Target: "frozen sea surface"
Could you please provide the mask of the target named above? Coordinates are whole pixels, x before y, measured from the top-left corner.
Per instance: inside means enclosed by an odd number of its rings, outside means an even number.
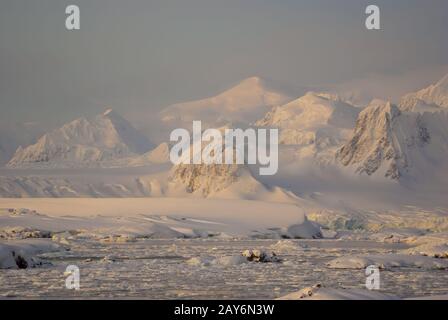
[[[245,249],[258,248],[268,249],[278,240],[198,240],[140,240],[136,242],[117,244],[109,244],[83,240],[72,241],[70,251],[51,253],[43,256],[54,264],[48,267],[22,270],[0,270],[0,298],[122,298],[169,299],[273,299],[317,283],[321,283],[328,287],[339,288],[364,288],[365,280],[364,270],[338,270],[326,268],[325,264],[335,258],[348,255],[393,253],[405,246],[398,244],[390,244],[361,241],[315,240],[292,240],[296,247],[279,250],[278,255],[283,259],[283,263],[246,263],[238,265],[214,265],[206,266],[190,265],[186,261],[193,257],[218,257],[238,255]],[[411,297],[444,294],[448,294],[448,272],[444,270],[426,270],[415,268],[392,268],[394,269],[381,271],[381,291],[403,297]],[[81,289],[77,291],[65,289],[65,267],[75,264],[80,268],[81,278]]]

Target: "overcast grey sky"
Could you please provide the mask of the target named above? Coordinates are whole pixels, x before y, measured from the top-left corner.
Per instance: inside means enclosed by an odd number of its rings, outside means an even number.
[[[162,107],[172,103],[211,95],[246,77],[257,75],[292,87],[330,85],[338,85],[375,75],[397,79],[404,74],[413,74],[417,79],[422,69],[420,82],[427,84],[429,77],[448,64],[448,1],[444,0],[337,0],[128,0],[124,1],[112,0],[2,0],[0,6],[0,109],[2,122],[33,121],[44,123],[61,123],[83,115],[94,115],[109,106],[132,118],[144,112],[148,115]],[[365,17],[364,10],[368,4],[376,4],[381,8],[382,31],[367,31],[364,26]],[[65,7],[70,4],[79,5],[81,12],[81,31],[67,31],[65,27]]]

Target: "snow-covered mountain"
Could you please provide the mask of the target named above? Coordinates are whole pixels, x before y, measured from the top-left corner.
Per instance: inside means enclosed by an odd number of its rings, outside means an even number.
[[[152,146],[148,139],[140,133],[126,120],[114,111],[109,109],[104,113],[97,116],[92,119],[80,118],[64,125],[62,127],[45,134],[34,144],[24,148],[19,147],[12,159],[8,162],[8,167],[31,167],[36,166],[53,167],[71,167],[86,166],[99,163],[103,161],[109,161],[147,152]]]
[[[333,158],[332,151],[337,151],[333,149],[339,146],[349,138],[359,113],[360,109],[340,100],[337,96],[321,93],[310,92],[305,95],[284,105],[276,107],[271,111],[266,114],[264,118],[256,122],[256,126],[279,128],[279,143],[286,145],[293,145],[297,146],[299,158],[303,158],[313,156]]]
[[[354,168],[355,172],[362,174],[383,176],[391,179],[398,180],[404,176],[417,177],[426,175],[445,164],[448,154],[448,112],[428,113],[406,112],[400,111],[398,107],[388,102],[374,100],[369,106],[360,113],[353,136],[337,153],[337,158],[343,165]]]
[[[405,111],[387,102],[374,99],[365,110],[353,106],[334,94],[310,92],[295,100],[285,103],[286,97],[268,89],[260,78],[250,78],[215,98],[173,106],[161,113],[174,116],[181,115],[181,121],[205,120],[208,125],[223,129],[233,127],[227,123],[219,126],[218,122],[253,123],[259,127],[280,128],[279,173],[276,177],[258,177],[246,165],[180,165],[172,167],[169,158],[170,145],[163,142],[153,150],[148,140],[126,120],[111,110],[92,118],[80,118],[42,136],[36,143],[24,148],[19,148],[7,165],[11,168],[30,168],[30,170],[4,170],[0,175],[0,196],[74,196],[111,197],[118,196],[174,196],[240,199],[251,199],[281,202],[295,201],[295,196],[284,190],[293,190],[296,194],[307,193],[304,181],[309,181],[313,187],[319,187],[316,179],[352,179],[350,172],[364,175],[403,181],[408,177],[414,179],[436,171],[439,176],[448,171],[441,169],[448,159],[448,110],[444,106],[420,99],[411,111]],[[74,168],[65,170],[32,170],[35,168]],[[438,81],[437,87],[440,93],[445,81]],[[168,128],[172,124],[169,119],[161,124]],[[335,159],[346,168],[342,171],[338,164],[335,168]],[[262,111],[257,121],[251,117]],[[435,108],[430,112],[422,112],[427,108]],[[191,128],[190,122],[185,124],[185,128]],[[98,172],[91,167],[102,168]]]
[[[203,99],[184,103],[174,104],[162,110],[159,116],[165,126],[190,128],[193,120],[201,120],[203,123],[203,127],[214,127],[216,128],[229,123],[239,123],[248,124],[254,122],[274,106],[281,105],[290,99],[286,95],[269,87],[264,80],[257,77],[252,77],[242,81],[237,85],[213,97]]]
[[[448,74],[436,83],[416,92],[405,95],[401,100],[399,106],[400,109],[406,111],[438,111],[442,108],[448,108]]]
[[[294,202],[296,197],[280,188],[276,187],[271,188],[265,185],[256,178],[252,173],[247,164],[237,164],[235,156],[238,152],[234,147],[234,164],[191,164],[181,163],[173,166],[169,172],[166,194],[187,195],[210,198],[222,198],[271,201],[276,202]],[[208,148],[214,149],[214,142],[197,141],[196,144],[191,144],[189,152],[185,152],[182,157],[182,162],[194,158],[196,152],[200,154]],[[222,149],[223,154],[227,152],[224,146],[217,145]]]
[[[202,197],[217,198],[256,200],[279,202],[292,202],[296,201],[296,196],[278,187],[268,187],[256,179],[246,165],[239,165],[235,164],[231,165],[223,164],[200,164],[196,165],[190,164],[182,164],[174,166],[171,170],[169,179],[171,188],[175,187],[190,194]]]

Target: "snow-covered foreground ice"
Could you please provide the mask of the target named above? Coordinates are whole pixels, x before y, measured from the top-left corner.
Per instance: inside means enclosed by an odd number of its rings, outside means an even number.
[[[326,288],[319,284],[316,285],[299,290],[299,291],[288,294],[277,299],[278,300],[304,300],[302,299],[311,300],[399,300],[400,298],[394,295],[384,293],[378,290],[373,290],[353,288],[348,289],[344,288],[340,289],[330,288]],[[432,295],[430,296],[423,297],[403,298],[406,300],[448,300],[448,295]]]
[[[326,265],[330,268],[339,269],[364,269],[369,266],[374,265],[381,269],[388,269],[400,267],[404,268],[408,267],[409,268],[436,269],[444,270],[448,269],[448,260],[444,259],[434,259],[434,258],[417,255],[412,256],[399,254],[389,254],[385,255],[377,255],[355,256],[350,256],[337,258],[331,261]]]
[[[0,270],[0,296],[6,298],[28,297],[49,298],[73,298],[77,297],[94,298],[132,297],[136,298],[165,299],[275,299],[319,283],[325,284],[325,288],[365,290],[365,270],[330,269],[325,266],[327,262],[339,256],[363,254],[383,254],[402,249],[403,245],[378,243],[362,241],[312,240],[289,240],[283,248],[290,247],[278,254],[283,261],[279,263],[241,262],[235,258],[248,248],[263,248],[270,250],[281,245],[275,240],[193,239],[161,240],[146,239],[125,243],[104,243],[96,241],[79,239],[70,242],[71,251],[57,251],[38,256],[46,261],[51,262],[52,266],[21,270]],[[381,271],[381,291],[369,294],[377,296],[388,294],[401,298],[448,294],[448,273],[444,270],[424,270],[412,267]],[[76,291],[66,289],[64,272],[67,265],[77,265],[80,269],[81,290]],[[203,259],[207,257],[216,259],[220,262],[210,264],[188,263],[193,258]]]
[[[278,298],[278,300],[300,300],[304,299],[311,300],[395,300],[398,298],[394,296],[382,293],[376,290],[358,289],[345,289],[323,288],[321,284],[318,284],[313,286],[305,288],[296,292],[291,293],[282,297]]]
[[[176,198],[122,199],[0,199],[0,297],[106,298],[121,297],[160,299],[200,299],[275,299],[293,293],[289,298],[296,298],[298,290],[320,283],[326,285],[319,298],[406,298],[436,296],[443,297],[448,294],[448,259],[443,259],[448,241],[448,234],[443,232],[436,233],[421,229],[382,230],[381,232],[322,230],[317,224],[308,220],[303,209],[294,204],[239,200]],[[381,265],[381,291],[373,293],[365,290],[365,267],[371,264]],[[65,268],[70,265],[79,266],[81,275],[81,291],[65,289]]]

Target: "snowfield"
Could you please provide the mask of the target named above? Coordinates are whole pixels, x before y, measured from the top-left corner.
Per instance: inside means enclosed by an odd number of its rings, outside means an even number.
[[[218,199],[149,198],[126,199],[0,199],[0,208],[30,208],[39,214],[34,213],[22,215],[11,213],[6,209],[0,210],[0,227],[17,227],[57,232],[75,230],[79,232],[100,235],[112,235],[116,234],[158,238],[188,238],[213,236],[260,237],[318,238],[322,237],[320,229],[309,221],[302,210],[295,205],[256,201],[236,200],[229,204],[226,200]]]

